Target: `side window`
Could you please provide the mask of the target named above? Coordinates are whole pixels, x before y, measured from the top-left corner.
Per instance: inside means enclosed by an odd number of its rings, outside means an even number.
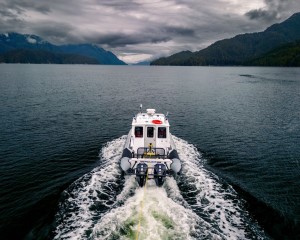
[[[166,127],[158,127],[158,138],[166,138],[166,134],[167,136],[166,131]]]
[[[135,137],[140,138],[144,137],[143,136],[143,127],[137,126],[139,127],[135,127]]]
[[[149,138],[153,138],[154,136],[154,127],[148,127],[147,130],[147,137]]]

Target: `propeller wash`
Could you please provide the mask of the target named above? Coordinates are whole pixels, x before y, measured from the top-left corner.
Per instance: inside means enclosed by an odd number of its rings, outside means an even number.
[[[161,239],[183,240],[210,239],[268,239],[268,237],[246,209],[245,203],[230,185],[219,180],[217,176],[203,168],[204,161],[196,147],[181,139],[171,135],[169,131],[169,124],[164,115],[157,114],[152,110],[148,110],[147,113],[139,113],[133,121],[132,128],[127,136],[123,136],[108,143],[101,149],[99,166],[77,180],[67,189],[63,192],[56,218],[54,234],[54,239],[93,239],[97,240],[132,239],[154,240]],[[147,191],[139,186],[146,184]],[[120,170],[120,158],[123,154],[122,161]],[[128,174],[123,175],[122,170]],[[124,156],[127,152],[131,155]],[[145,181],[148,174],[149,180]],[[148,147],[139,146],[143,144]]]

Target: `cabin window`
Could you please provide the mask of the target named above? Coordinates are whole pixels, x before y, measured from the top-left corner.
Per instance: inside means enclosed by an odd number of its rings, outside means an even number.
[[[166,137],[167,133],[166,135],[167,130],[166,132],[166,127],[158,127],[158,138],[166,138]]]
[[[143,127],[138,126],[136,127],[135,128],[135,137],[140,138],[144,137],[143,136]]]
[[[153,138],[154,136],[154,127],[148,127],[147,130],[147,137],[149,138]]]

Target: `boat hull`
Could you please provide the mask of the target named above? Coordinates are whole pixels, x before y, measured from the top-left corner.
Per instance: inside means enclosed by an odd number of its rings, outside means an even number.
[[[162,186],[167,176],[175,176],[180,174],[182,166],[177,151],[173,146],[171,151],[166,155],[149,155],[146,147],[141,149],[145,151],[141,154],[136,154],[132,151],[126,145],[123,151],[122,156],[120,160],[120,166],[123,172],[128,175],[136,175],[136,179],[139,185],[142,186],[145,184],[145,179],[154,179],[157,186]],[[127,144],[130,141],[126,141]]]

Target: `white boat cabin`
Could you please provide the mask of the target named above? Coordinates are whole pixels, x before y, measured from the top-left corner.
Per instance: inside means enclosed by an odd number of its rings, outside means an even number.
[[[139,113],[133,118],[132,125],[131,134],[130,147],[134,153],[140,154],[138,152],[138,148],[156,149],[156,154],[161,155],[167,155],[167,153],[170,149],[170,145],[169,128],[170,127],[168,119],[165,115],[160,113],[158,115],[155,111],[155,109],[147,109],[147,113]]]

